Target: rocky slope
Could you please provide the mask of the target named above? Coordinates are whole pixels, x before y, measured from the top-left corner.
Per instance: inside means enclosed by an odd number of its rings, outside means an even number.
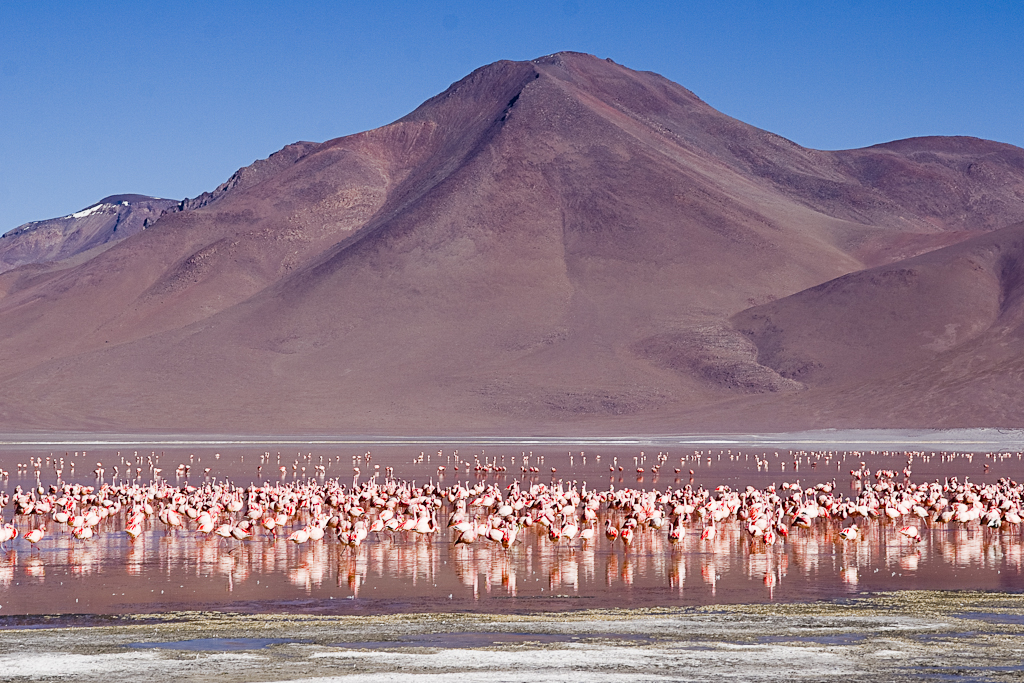
[[[155,198],[141,195],[126,194],[107,197],[81,211],[60,218],[31,222],[0,235],[0,273],[24,265],[62,260],[129,237],[143,230],[157,220],[163,212],[176,204],[173,200]]]

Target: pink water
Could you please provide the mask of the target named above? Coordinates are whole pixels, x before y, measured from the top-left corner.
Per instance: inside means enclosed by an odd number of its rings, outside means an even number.
[[[672,545],[664,531],[644,531],[630,550],[601,536],[589,547],[559,548],[538,531],[526,530],[521,543],[508,550],[487,541],[456,547],[446,529],[434,536],[371,534],[362,547],[342,547],[329,532],[322,543],[300,546],[265,536],[242,542],[200,536],[189,530],[169,531],[153,518],[134,544],[122,531],[123,517],[102,521],[94,538],[80,542],[51,520],[45,537],[34,549],[21,536],[0,553],[0,615],[150,612],[184,609],[358,613],[413,611],[529,612],[547,610],[827,599],[891,589],[988,589],[1013,591],[1023,589],[1024,538],[1020,528],[949,524],[922,525],[923,540],[916,544],[901,536],[894,525],[872,525],[865,539],[849,544],[838,539],[836,526],[792,530],[788,541],[769,548],[751,541],[738,521],[722,525],[713,544],[699,541],[699,528],[690,528],[681,543]],[[63,481],[97,485],[99,468],[105,483],[130,477],[145,483],[155,474],[173,485],[229,480],[240,487],[262,481],[284,481],[337,478],[350,485],[358,467],[361,482],[374,475],[445,486],[455,482],[522,483],[578,482],[589,489],[742,486],[762,487],[799,480],[803,487],[835,480],[838,492],[853,496],[859,483],[848,474],[863,462],[871,469],[901,470],[907,466],[907,453],[686,448],[671,450],[638,447],[528,448],[509,446],[422,448],[403,446],[205,446],[200,447],[110,448],[81,451],[15,447],[0,451],[1,492],[56,484],[58,468]],[[964,454],[928,451],[911,456],[911,482],[926,482],[954,476],[980,482],[1024,478],[1020,452]],[[22,535],[41,521],[32,515],[13,518]],[[188,476],[174,476],[179,465],[189,465]],[[3,510],[4,522],[12,521],[13,508]]]

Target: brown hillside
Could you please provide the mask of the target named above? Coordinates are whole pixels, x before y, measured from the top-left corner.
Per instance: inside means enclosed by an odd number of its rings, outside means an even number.
[[[44,263],[69,259],[92,250],[97,250],[136,234],[157,220],[164,210],[173,206],[175,201],[138,195],[112,195],[76,213],[60,218],[32,222],[18,227],[0,236],[0,273],[25,265]]]
[[[501,62],[483,67],[392,125],[317,145],[302,143],[199,200],[84,263],[12,271],[0,276],[0,417],[10,428],[170,430],[212,432],[480,433],[484,432],[685,431],[696,420],[733,429],[771,412],[771,401],[809,394],[807,382],[761,348],[767,337],[738,333],[729,317],[874,264],[912,255],[1024,220],[1024,149],[970,138],[925,138],[839,153],[809,150],[725,116],[676,83],[586,55],[558,54],[528,62]],[[841,372],[823,364],[816,375]],[[730,406],[764,406],[751,413]]]
[[[940,250],[892,264],[850,274],[770,304],[743,311],[732,319],[737,328],[757,344],[759,361],[809,388],[805,395],[790,398],[793,414],[779,419],[820,421],[824,415],[834,415],[834,426],[908,426],[951,427],[966,424],[1000,426],[1018,425],[1022,415],[1021,382],[1024,377],[1024,224],[1019,224]]]

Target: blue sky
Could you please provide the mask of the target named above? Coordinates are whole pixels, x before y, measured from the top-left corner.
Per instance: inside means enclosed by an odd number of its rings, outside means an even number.
[[[213,188],[237,169],[296,140],[320,141],[387,124],[483,64],[502,59],[530,59],[561,50],[590,52],[636,69],[655,71],[691,89],[718,110],[808,146],[825,149],[858,147],[915,135],[971,135],[1024,146],[1024,13],[1019,2],[942,2],[834,0],[777,2],[605,1],[296,2],[25,2],[6,0],[0,4],[0,233],[27,221],[66,215],[110,194],[132,192],[182,199]]]

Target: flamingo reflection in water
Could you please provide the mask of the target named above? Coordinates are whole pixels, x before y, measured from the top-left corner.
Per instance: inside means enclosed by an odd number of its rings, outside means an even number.
[[[689,486],[662,491],[626,488],[598,490],[561,482],[539,484],[420,486],[391,479],[379,483],[374,479],[348,487],[334,480],[236,488],[227,484],[186,487],[160,483],[91,487],[68,485],[15,493],[11,499],[20,514],[0,527],[0,549],[67,543],[70,531],[68,564],[83,574],[99,563],[105,538],[122,530],[141,550],[126,550],[126,566],[138,575],[147,555],[146,535],[163,530],[159,551],[164,565],[193,553],[204,567],[215,562],[234,582],[257,566],[259,572],[294,572],[294,583],[309,591],[321,586],[325,563],[338,562],[339,581],[355,592],[367,580],[367,545],[393,544],[394,553],[372,554],[374,566],[403,556],[408,566],[387,568],[389,575],[419,581],[424,571],[407,567],[436,562],[449,547],[462,583],[478,593],[495,587],[518,593],[535,569],[527,563],[532,556],[550,588],[567,585],[578,591],[594,573],[585,569],[595,548],[607,553],[606,584],[631,585],[655,566],[670,586],[683,588],[687,558],[702,562],[701,574],[714,592],[729,555],[742,547],[750,558],[763,553],[779,559],[761,574],[770,593],[785,576],[783,564],[791,559],[806,577],[819,570],[824,547],[830,542],[843,545],[845,582],[869,565],[885,565],[881,555],[897,556],[904,571],[914,571],[932,555],[952,563],[989,562],[985,549],[997,543],[1008,561],[1021,563],[1020,520],[1022,486],[1005,480],[987,486],[954,480],[913,485],[880,473],[853,498],[845,498],[827,483],[803,489],[797,483],[733,491],[724,485],[712,490]],[[235,558],[221,566],[221,550],[211,541],[230,540]],[[337,559],[309,560],[330,544],[338,548]],[[436,521],[447,518],[447,532]],[[603,524],[605,540],[596,532]]]

